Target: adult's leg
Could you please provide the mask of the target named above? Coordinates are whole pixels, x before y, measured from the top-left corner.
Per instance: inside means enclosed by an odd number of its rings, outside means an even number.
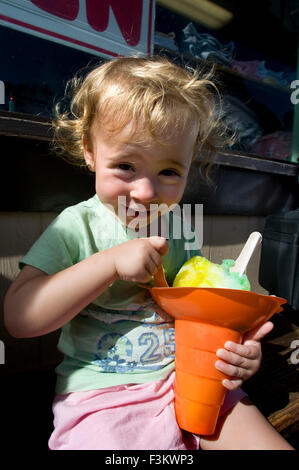
[[[202,450],[295,450],[275,429],[253,404],[248,398],[244,398],[228,411],[219,419],[215,433],[211,436],[202,436],[200,442]]]

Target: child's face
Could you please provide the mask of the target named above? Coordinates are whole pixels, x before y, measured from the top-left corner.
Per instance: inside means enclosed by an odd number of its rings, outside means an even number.
[[[144,143],[124,143],[124,139],[129,135],[129,131],[126,127],[118,134],[111,136],[97,126],[93,126],[91,136],[91,142],[83,147],[86,162],[93,167],[96,173],[96,192],[102,203],[112,205],[116,215],[120,216],[119,203],[123,204],[124,197],[119,200],[119,196],[126,196],[125,202],[127,213],[126,223],[137,217],[143,220],[143,225],[148,225],[150,221],[150,205],[153,204],[170,206],[179,202],[185,189],[188,173],[192,159],[196,135],[195,129],[177,133],[173,132],[166,145],[161,144],[149,136]]]

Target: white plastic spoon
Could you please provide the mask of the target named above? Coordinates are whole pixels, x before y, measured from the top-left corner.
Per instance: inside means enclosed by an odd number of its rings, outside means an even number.
[[[254,232],[250,234],[250,235],[241,252],[239,256],[236,260],[234,266],[230,267],[230,272],[237,272],[241,275],[244,273],[251,258],[254,252],[257,247],[261,242],[262,238],[262,235],[258,232]]]

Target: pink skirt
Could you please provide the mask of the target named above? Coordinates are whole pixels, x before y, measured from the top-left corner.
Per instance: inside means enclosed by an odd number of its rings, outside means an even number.
[[[95,390],[65,394],[56,396],[53,403],[54,425],[54,430],[49,440],[49,449],[54,450],[195,450],[200,449],[200,437],[179,428],[176,421],[174,407],[174,371],[166,379],[149,383],[121,385]],[[233,391],[227,391],[225,401],[220,412],[220,416],[230,409],[247,394],[240,389]]]

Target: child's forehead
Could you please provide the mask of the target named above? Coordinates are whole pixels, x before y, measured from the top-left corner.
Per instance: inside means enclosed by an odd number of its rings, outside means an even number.
[[[92,119],[94,127],[103,126],[108,133],[114,135],[122,133],[122,137],[132,139],[142,140],[147,139],[149,135],[154,135],[160,140],[166,141],[174,135],[184,131],[186,127],[194,128],[193,122],[199,120],[199,115],[190,104],[183,102],[176,95],[164,96],[159,90],[160,95],[149,87],[135,90],[133,86],[128,89],[128,85],[121,82],[117,84],[112,82],[98,95],[96,100]]]
[[[144,146],[144,147],[152,145],[154,143],[159,143],[162,145],[171,145],[175,142],[180,142],[181,138],[187,138],[194,143],[198,135],[199,126],[195,123],[190,123],[189,127],[183,129],[179,128],[177,129],[171,124],[165,126],[164,130],[157,129],[153,130],[145,123],[138,121],[130,120],[125,124],[120,126],[116,118],[110,121],[104,123],[99,119],[95,118],[92,127],[92,137],[95,137],[108,139],[112,142],[122,144],[134,144]]]

